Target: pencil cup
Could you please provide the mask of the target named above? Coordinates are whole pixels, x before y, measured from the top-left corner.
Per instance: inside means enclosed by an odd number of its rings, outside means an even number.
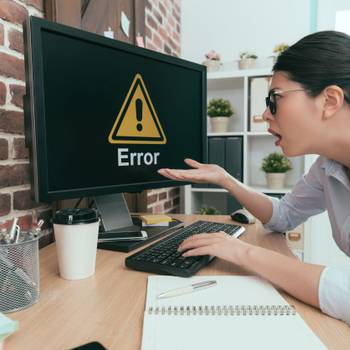
[[[26,308],[36,303],[39,298],[39,269],[38,238],[27,232],[22,232],[18,243],[0,244],[0,312],[4,313],[18,311]]]
[[[97,250],[97,244],[99,225],[99,219],[96,210],[92,209],[63,209],[56,212],[54,219],[54,232],[56,243],[59,271],[61,277],[70,280],[84,279],[93,275],[95,271],[96,254]]]

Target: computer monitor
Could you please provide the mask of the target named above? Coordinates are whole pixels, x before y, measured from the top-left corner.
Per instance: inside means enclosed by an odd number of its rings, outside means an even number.
[[[206,117],[206,71],[204,66],[73,28],[31,16],[24,27],[26,76],[25,115],[27,144],[30,150],[33,167],[33,186],[36,200],[41,202],[89,196],[93,196],[106,208],[110,202],[107,195],[125,192],[137,192],[146,189],[175,186],[180,184],[163,177],[157,173],[157,169],[165,167],[184,168],[184,158],[189,157],[205,163],[207,159]]]

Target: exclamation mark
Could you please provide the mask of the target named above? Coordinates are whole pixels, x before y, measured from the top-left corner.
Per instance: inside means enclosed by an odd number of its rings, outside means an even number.
[[[136,117],[138,122],[136,127],[139,132],[142,131],[143,127],[141,122],[143,117],[142,114],[142,103],[143,103],[141,99],[137,99],[136,102]]]

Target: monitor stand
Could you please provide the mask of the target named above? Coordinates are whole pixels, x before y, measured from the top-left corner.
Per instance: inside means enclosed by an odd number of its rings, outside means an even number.
[[[182,221],[175,219],[166,227],[150,227],[144,228],[137,217],[133,218],[131,217],[125,200],[123,194],[114,194],[110,195],[106,195],[94,197],[95,207],[99,212],[101,219],[101,232],[140,232],[141,228],[147,233],[148,238],[144,240],[111,242],[98,243],[98,248],[102,249],[115,250],[124,252],[128,252],[161,237],[172,233],[185,225]]]
[[[139,232],[141,227],[134,225],[131,217],[124,197],[122,193],[108,195],[96,196],[94,198],[95,205],[100,215],[101,221],[101,230],[104,232]]]

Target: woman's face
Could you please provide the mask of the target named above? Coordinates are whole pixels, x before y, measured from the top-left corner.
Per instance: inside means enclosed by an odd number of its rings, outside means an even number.
[[[269,123],[269,132],[277,137],[276,146],[280,146],[286,156],[295,156],[313,153],[315,142],[320,142],[317,138],[318,133],[317,130],[320,124],[317,121],[323,116],[317,103],[317,99],[307,95],[300,84],[288,79],[286,72],[275,72],[271,80],[270,91],[275,91],[276,112],[273,116],[268,108],[263,112],[263,119]]]

